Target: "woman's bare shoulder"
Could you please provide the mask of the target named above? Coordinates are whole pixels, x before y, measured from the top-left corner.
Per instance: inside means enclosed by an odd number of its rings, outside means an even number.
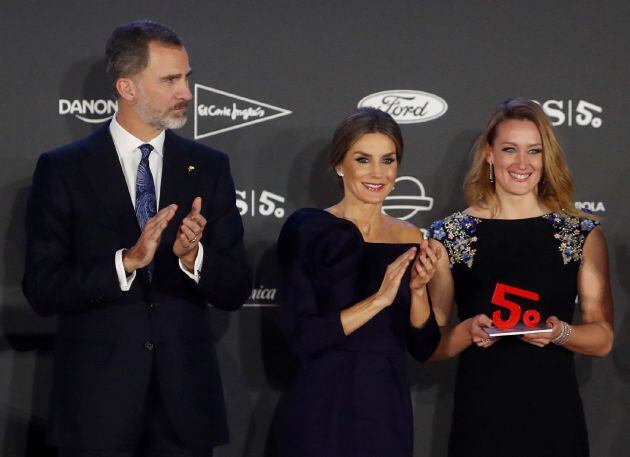
[[[386,216],[386,226],[389,233],[390,233],[397,243],[416,243],[420,244],[424,240],[424,236],[422,232],[418,227],[411,223],[388,216]]]

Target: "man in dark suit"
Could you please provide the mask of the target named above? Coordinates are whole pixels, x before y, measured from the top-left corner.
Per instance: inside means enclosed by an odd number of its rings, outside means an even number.
[[[109,124],[84,139],[42,155],[37,163],[27,209],[27,249],[23,291],[35,311],[43,315],[59,315],[48,441],[58,448],[59,456],[211,456],[213,447],[227,441],[228,435],[222,389],[209,319],[208,303],[227,311],[239,308],[250,292],[251,273],[243,245],[243,226],[235,204],[235,193],[226,155],[178,136],[168,130],[185,125],[187,106],[192,97],[188,83],[190,69],[187,54],[178,36],[164,25],[148,21],[137,21],[117,27],[107,43],[107,68],[118,99],[118,111]]]

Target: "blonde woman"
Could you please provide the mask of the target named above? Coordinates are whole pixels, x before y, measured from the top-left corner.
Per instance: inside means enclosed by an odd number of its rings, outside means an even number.
[[[610,351],[613,340],[613,315],[605,240],[598,221],[574,208],[572,196],[573,185],[564,157],[548,119],[539,105],[529,100],[513,99],[500,103],[476,144],[472,165],[464,184],[468,207],[432,224],[429,232],[431,249],[442,254],[429,288],[435,315],[442,332],[442,339],[431,359],[436,360],[459,356],[449,450],[449,457],[589,456],[588,441],[583,411],[574,369],[574,353],[602,357]],[[548,331],[510,336],[490,336],[494,322],[505,328],[520,323],[528,331],[541,326]],[[449,327],[454,302],[457,304],[459,323]],[[580,318],[578,324],[573,322],[577,296]]]

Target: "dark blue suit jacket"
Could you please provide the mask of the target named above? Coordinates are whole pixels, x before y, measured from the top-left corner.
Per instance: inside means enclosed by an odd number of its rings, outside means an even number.
[[[120,291],[113,256],[118,249],[131,247],[141,234],[110,132],[106,126],[87,138],[42,155],[37,163],[28,204],[26,221],[27,243],[23,292],[35,311],[43,315],[58,315],[49,439],[54,446],[97,449],[117,446],[130,429],[140,424],[150,375],[154,361],[166,410],[176,431],[189,448],[205,449],[228,441],[228,436],[222,388],[210,325],[209,303],[224,310],[235,310],[246,300],[251,288],[251,271],[244,251],[242,222],[235,206],[235,193],[227,158],[224,154],[166,131],[160,201],[161,208],[175,202],[179,209],[164,233],[156,256],[153,280],[149,283],[143,270],[139,272],[129,292]],[[181,271],[172,248],[180,222],[188,212],[195,196],[203,197],[202,213],[208,221],[202,240],[204,255],[201,279],[198,285]]]

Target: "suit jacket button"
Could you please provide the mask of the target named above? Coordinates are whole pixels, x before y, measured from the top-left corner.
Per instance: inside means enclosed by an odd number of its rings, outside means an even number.
[[[154,345],[150,342],[146,342],[145,345],[144,345],[147,350],[152,351],[154,349]]]
[[[153,309],[158,307],[158,304],[155,302],[150,302],[149,305],[150,308]]]

